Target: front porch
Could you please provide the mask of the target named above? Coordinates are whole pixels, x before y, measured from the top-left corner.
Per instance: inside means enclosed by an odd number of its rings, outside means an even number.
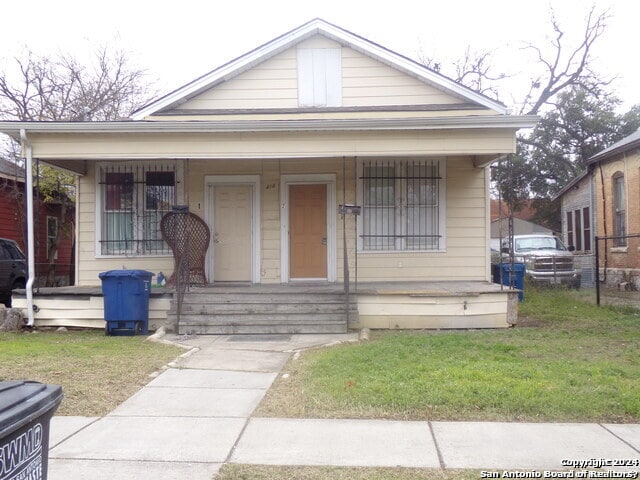
[[[369,282],[352,285],[348,304],[342,284],[327,283],[251,284],[213,284],[207,287],[193,287],[186,293],[178,321],[174,290],[169,288],[151,288],[148,329],[155,330],[164,325],[177,333],[219,334],[240,333],[245,334],[343,332],[354,328],[412,329],[504,328],[515,324],[517,319],[517,292],[490,282],[451,281],[447,282]],[[101,287],[64,287],[60,288],[43,288],[34,295],[35,325],[41,327],[104,328],[103,299]],[[24,291],[15,291],[13,297],[13,306],[24,310],[27,306]]]

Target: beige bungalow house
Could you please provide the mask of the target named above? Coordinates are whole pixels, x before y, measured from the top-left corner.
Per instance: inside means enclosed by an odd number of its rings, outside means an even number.
[[[490,282],[489,165],[515,150],[515,131],[534,126],[537,117],[509,115],[505,106],[384,47],[317,18],[216,69],[140,109],[130,121],[58,123],[1,122],[0,131],[21,140],[27,156],[78,173],[76,292],[86,290],[66,302],[62,291],[33,299],[39,308],[34,320],[43,324],[102,325],[99,272],[115,269],[141,269],[169,276],[175,268],[171,252],[160,236],[160,220],[175,205],[186,205],[210,227],[211,239],[204,266],[210,287],[190,289],[191,298],[201,295],[202,305],[190,304],[188,312],[201,318],[176,322],[170,290],[152,289],[150,329],[167,321],[181,332],[253,332],[246,315],[258,312],[261,322],[290,322],[259,331],[345,331],[347,321],[341,318],[337,326],[319,328],[320,318],[348,317],[349,326],[381,328],[458,328],[507,327],[514,314],[510,292]],[[342,294],[348,272],[352,316],[311,295]],[[296,299],[316,309],[305,325],[292,325],[303,313],[282,310]],[[358,205],[361,214],[345,213],[341,205]],[[232,312],[253,305],[242,317]]]

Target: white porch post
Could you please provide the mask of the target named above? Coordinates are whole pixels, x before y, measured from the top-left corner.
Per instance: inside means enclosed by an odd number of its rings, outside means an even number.
[[[27,224],[27,246],[28,268],[28,279],[26,285],[26,295],[28,322],[27,326],[33,326],[35,321],[33,307],[33,292],[32,288],[35,280],[35,253],[34,230],[34,221],[33,214],[34,210],[33,199],[33,175],[32,166],[33,162],[32,155],[32,148],[27,136],[25,129],[20,129],[20,135],[25,156],[25,164],[26,180],[25,193],[27,200],[27,210],[26,214]]]

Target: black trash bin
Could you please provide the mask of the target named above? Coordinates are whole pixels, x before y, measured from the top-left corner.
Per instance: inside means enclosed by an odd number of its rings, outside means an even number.
[[[99,277],[102,281],[102,288],[104,299],[104,317],[106,322],[105,331],[106,335],[131,335],[148,333],[148,319],[149,301],[152,273],[144,270],[113,270],[100,273]]]
[[[60,386],[54,385],[48,385],[32,381],[2,381],[0,385],[0,480],[28,479],[33,480],[47,480],[50,420],[62,399],[62,390]]]

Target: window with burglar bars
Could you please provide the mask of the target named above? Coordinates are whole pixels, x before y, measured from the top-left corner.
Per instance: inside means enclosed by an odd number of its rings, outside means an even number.
[[[99,181],[102,199],[101,226],[101,255],[168,255],[172,252],[162,238],[160,228],[160,221],[165,214],[171,211],[172,205],[176,205],[176,169],[174,165],[162,164],[143,165],[117,164],[100,166],[100,181]]]
[[[440,248],[440,214],[441,167],[439,159],[417,160],[395,161],[377,160],[366,161],[363,166],[361,180],[363,197],[362,226],[362,249],[370,251],[426,250],[436,250]]]

